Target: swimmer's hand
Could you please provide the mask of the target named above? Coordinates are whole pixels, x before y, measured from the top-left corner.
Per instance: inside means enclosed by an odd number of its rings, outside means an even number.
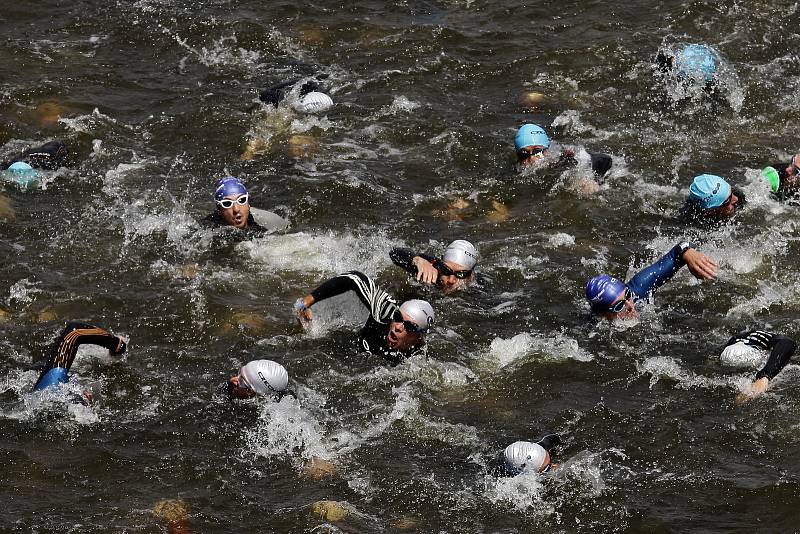
[[[434,267],[432,263],[419,256],[415,256],[412,260],[412,262],[417,268],[416,279],[421,282],[429,284],[435,284],[438,279],[438,270]]]
[[[718,264],[704,254],[693,248],[689,248],[684,252],[682,257],[692,275],[701,280],[713,280],[717,277]]]
[[[747,390],[741,391],[736,395],[735,404],[740,405],[761,395],[768,389],[769,384],[769,380],[766,376],[756,380],[751,384]]]
[[[301,325],[304,325],[312,320],[313,316],[310,307],[314,303],[314,299],[311,295],[307,295],[304,297],[298,298],[294,305],[294,311],[297,318]]]

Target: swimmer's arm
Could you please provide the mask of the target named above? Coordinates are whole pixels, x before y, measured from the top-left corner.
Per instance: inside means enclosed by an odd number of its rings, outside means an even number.
[[[797,346],[794,340],[786,336],[775,334],[772,338],[769,343],[771,350],[770,356],[764,367],[756,375],[756,380],[763,378],[771,380],[786,366],[796,351]]]
[[[402,268],[412,275],[415,275],[417,271],[416,267],[413,263],[414,256],[417,256],[416,252],[411,249],[398,247],[390,250],[389,254],[390,258],[394,264]]]
[[[656,262],[642,270],[633,277],[627,285],[637,295],[644,297],[671,279],[678,270],[685,265],[688,265],[690,270],[695,277],[708,280],[712,279],[716,276],[717,266],[715,262],[691,246],[683,252],[680,244],[675,246],[666,254]]]
[[[307,309],[315,303],[353,290],[360,300],[370,311],[371,315],[379,321],[384,320],[394,309],[396,305],[389,295],[384,291],[377,287],[373,280],[359,271],[351,271],[337,276],[325,282],[303,298],[303,303]]]
[[[417,253],[411,249],[405,248],[395,248],[390,251],[390,257],[394,263],[402,268],[422,282],[431,284],[435,284],[438,278],[439,273],[434,264],[439,260],[433,256],[423,253]]]

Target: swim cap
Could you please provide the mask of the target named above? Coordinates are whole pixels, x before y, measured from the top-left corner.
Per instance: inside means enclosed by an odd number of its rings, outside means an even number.
[[[255,360],[248,363],[241,368],[240,372],[258,395],[265,395],[271,392],[281,392],[285,390],[288,384],[288,373],[282,365],[270,360]]]
[[[68,369],[61,367],[54,367],[46,372],[37,382],[34,387],[34,391],[38,391],[64,383],[68,382]]]
[[[689,192],[690,200],[698,204],[701,209],[708,210],[713,209],[723,205],[728,198],[731,192],[731,187],[724,179],[718,176],[709,174],[704,174],[695,177],[690,187]]]
[[[404,302],[400,307],[401,311],[411,318],[411,319],[418,327],[421,333],[426,333],[433,324],[435,317],[433,309],[427,301],[414,299]]]
[[[624,283],[617,279],[608,275],[604,274],[596,276],[589,280],[585,288],[585,295],[590,304],[593,311],[599,313],[606,312],[623,291],[626,287]]]
[[[294,104],[293,106],[296,111],[303,113],[317,113],[326,111],[332,107],[333,107],[334,103],[330,96],[324,93],[316,91],[311,91]]]
[[[780,180],[778,171],[773,167],[769,166],[762,169],[762,175],[770,186],[771,192],[777,192],[780,187]]]
[[[539,126],[535,124],[524,124],[517,132],[515,138],[515,149],[517,150],[529,146],[541,146],[545,148],[549,148],[550,142],[546,132]]]
[[[539,472],[546,458],[547,451],[541,445],[525,441],[517,441],[507,447],[504,451],[504,456],[506,467],[511,473],[518,474],[527,469]]]
[[[472,270],[477,263],[478,255],[476,248],[469,242],[465,240],[456,240],[449,244],[444,253],[443,258],[444,261],[452,262],[464,266],[467,270]]]
[[[723,351],[720,356],[720,361],[728,366],[753,368],[758,366],[763,358],[763,353],[757,349],[741,341],[728,345]]]
[[[236,178],[232,176],[229,176],[221,179],[217,182],[214,197],[216,201],[222,200],[225,197],[231,195],[238,195],[247,194],[247,190],[243,184]]]
[[[701,78],[708,82],[712,80],[717,68],[717,60],[714,51],[706,45],[694,44],[684,46],[683,49],[677,52],[675,58],[675,66],[677,74],[682,77],[689,78]]]

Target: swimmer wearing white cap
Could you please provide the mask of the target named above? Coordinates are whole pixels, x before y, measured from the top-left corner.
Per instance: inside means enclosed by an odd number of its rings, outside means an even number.
[[[232,376],[228,381],[227,386],[228,395],[230,399],[246,399],[258,396],[274,396],[279,398],[287,392],[288,380],[288,373],[283,366],[271,360],[262,359],[252,361],[241,367],[236,375]]]
[[[381,289],[366,275],[358,271],[350,271],[337,276],[323,283],[309,294],[297,300],[294,305],[295,311],[301,320],[308,321],[312,319],[310,307],[319,301],[351,291],[355,292],[359,299],[369,311],[370,315],[359,336],[359,344],[365,351],[384,357],[395,365],[407,357],[425,353],[425,337],[434,323],[434,312],[430,304],[423,300],[409,300],[400,305],[387,293]]]
[[[739,366],[743,365],[755,367],[763,360],[764,351],[771,351],[761,370],[756,373],[754,381],[746,388],[738,393],[735,400],[738,405],[763,394],[768,388],[770,383],[789,362],[797,348],[796,342],[787,336],[764,330],[753,330],[740,333],[732,337],[727,343],[721,354],[720,359],[722,363]]]
[[[552,463],[550,450],[560,443],[560,438],[556,433],[546,432],[538,437],[535,442],[523,441],[514,442],[503,451],[503,471],[506,476],[515,476],[524,472],[535,472],[542,473],[557,469],[557,464]]]
[[[446,292],[462,289],[467,287],[475,281],[475,270],[479,257],[477,249],[469,242],[465,240],[456,240],[449,244],[441,259],[425,253],[419,253],[407,248],[393,248],[389,254],[393,262],[414,276],[421,282],[436,285]]]

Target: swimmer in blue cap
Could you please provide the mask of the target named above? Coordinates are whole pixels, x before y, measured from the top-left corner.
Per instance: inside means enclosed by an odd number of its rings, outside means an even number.
[[[718,266],[715,262],[697,250],[689,242],[683,242],[676,245],[665,255],[653,264],[640,271],[626,283],[606,274],[596,276],[589,280],[585,288],[586,298],[593,312],[609,320],[637,318],[641,307],[658,287],[669,281],[678,270],[685,265],[696,278],[703,280],[712,280],[716,278]]]
[[[683,82],[689,83],[694,82],[700,82],[710,86],[714,81],[721,63],[719,55],[714,49],[707,45],[701,44],[688,44],[684,43],[665,48],[659,51],[656,60],[661,72],[672,72]]]
[[[68,155],[67,149],[64,142],[56,140],[44,144],[40,146],[23,151],[0,165],[0,169],[6,170],[15,163],[20,162],[26,163],[34,169],[55,170],[66,164]]]
[[[204,219],[204,224],[211,227],[232,226],[242,230],[246,229],[251,231],[262,232],[267,231],[257,223],[250,212],[250,196],[244,185],[235,177],[229,176],[219,180],[216,184],[214,195],[214,201],[218,209]]]
[[[689,196],[679,214],[679,218],[687,222],[702,224],[717,223],[731,218],[745,205],[745,198],[742,191],[733,187],[724,179],[716,175],[702,174],[694,178],[689,190]]]
[[[515,136],[515,148],[518,164],[523,167],[538,165],[543,163],[551,145],[550,139],[545,131],[541,126],[528,123],[519,128]],[[592,168],[597,177],[603,177],[611,167],[613,162],[611,156],[606,154],[589,152]],[[573,165],[577,163],[572,150],[567,149],[562,151],[555,165]]]
[[[387,293],[378,287],[372,279],[358,271],[350,271],[332,278],[325,282],[305,296],[296,301],[294,307],[300,321],[307,322],[312,319],[310,307],[323,300],[352,291],[366,308],[370,314],[359,335],[359,345],[366,351],[383,357],[393,364],[397,364],[406,358],[426,354],[425,337],[433,325],[435,317],[431,304],[423,300],[412,299],[404,302],[400,305]]]
[[[33,388],[34,391],[39,391],[68,382],[69,378],[68,373],[76,355],[79,346],[83,344],[93,344],[107,348],[112,355],[121,355],[127,350],[127,338],[115,335],[97,326],[79,322],[69,322],[53,346],[46,364]],[[87,404],[91,403],[91,394],[84,391],[84,398]]]

